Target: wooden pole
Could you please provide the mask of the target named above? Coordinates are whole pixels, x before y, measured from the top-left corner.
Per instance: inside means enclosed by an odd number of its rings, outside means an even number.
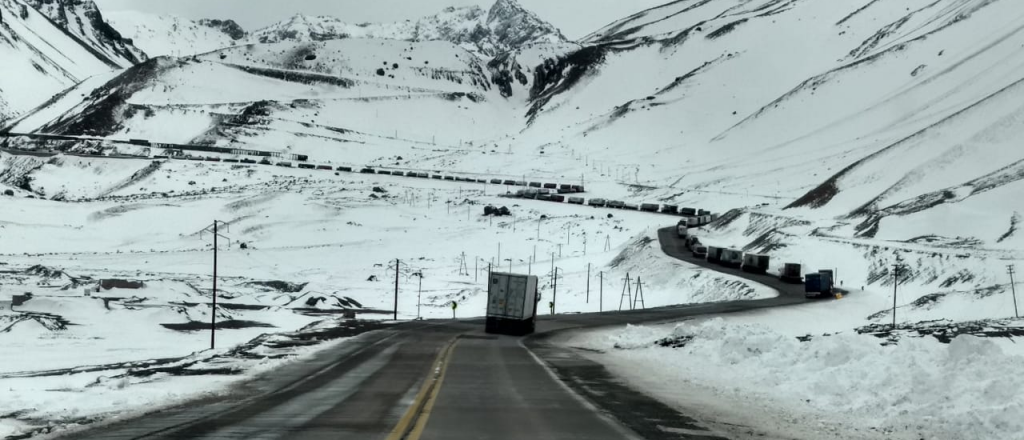
[[[217,283],[218,255],[218,225],[216,219],[213,226],[214,246],[213,284],[211,318],[211,350],[215,348],[216,313]]]
[[[396,263],[395,270],[396,271],[395,278],[395,282],[394,305],[394,312],[393,319],[397,320],[398,295],[399,287],[399,276],[400,260],[396,259]]]
[[[586,303],[590,304],[589,303],[590,280],[591,265],[592,264],[588,263],[587,275],[586,292]]]

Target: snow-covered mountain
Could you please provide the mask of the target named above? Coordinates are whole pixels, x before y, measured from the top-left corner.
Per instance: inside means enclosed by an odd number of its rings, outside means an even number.
[[[243,42],[248,33],[232,20],[216,20],[206,19],[195,21],[171,15],[158,15],[135,11],[113,11],[105,14],[110,23],[150,57],[165,56],[185,56],[202,53],[233,46]]]
[[[354,38],[323,41],[308,27],[272,44],[250,44],[212,52],[193,60],[162,59],[131,69],[110,82],[90,81],[15,124],[17,130],[246,146],[280,152],[301,151],[319,160],[380,165],[400,155],[405,166],[522,176],[539,174],[608,182],[604,196],[706,206],[718,212],[742,208],[721,222],[723,245],[770,252],[795,262],[817,248],[862,255],[861,285],[884,282],[895,253],[915,261],[920,289],[967,289],[994,284],[1002,272],[958,257],[968,251],[979,260],[1022,259],[1021,208],[1007,202],[1024,193],[1024,151],[1014,144],[1024,133],[1020,96],[1024,82],[1024,25],[1015,0],[950,0],[801,2],[793,0],[676,1],[626,18],[597,31],[579,43],[531,43],[494,57],[463,42]],[[779,205],[767,214],[750,205]]]
[[[372,23],[348,23],[334,17],[297,15],[287,20],[253,32],[251,38],[252,42],[307,42],[346,38],[369,38],[417,41],[447,41],[484,56],[492,56],[533,43],[559,43],[567,41],[558,29],[524,8],[514,0],[499,0],[488,10],[475,6],[456,8],[450,7],[437,14],[414,21],[378,24]]]
[[[104,18],[96,4],[91,0],[26,0],[27,3],[50,18],[58,27],[68,32],[74,38],[86,43],[87,47],[95,49],[99,52],[98,56],[102,57],[111,64],[123,68],[129,67],[146,59],[145,55],[129,41],[124,40],[121,34],[110,25]]]
[[[106,23],[92,1],[0,0],[0,14],[3,20],[0,29],[0,117],[1,121],[30,110],[55,95],[91,76],[129,67],[145,59],[145,55]]]

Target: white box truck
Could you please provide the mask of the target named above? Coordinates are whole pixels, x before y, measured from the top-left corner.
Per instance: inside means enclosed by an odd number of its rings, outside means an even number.
[[[677,224],[677,234],[678,238],[687,238],[689,234],[688,231],[688,224],[686,220],[682,218]]]
[[[489,274],[488,287],[488,300],[485,329],[486,333],[494,333],[514,335],[525,335],[535,332],[536,308],[538,297],[538,277],[533,275],[525,275],[506,273],[493,272]]]

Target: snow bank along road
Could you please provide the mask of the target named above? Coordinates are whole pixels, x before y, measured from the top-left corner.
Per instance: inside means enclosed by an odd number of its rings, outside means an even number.
[[[781,283],[777,279],[709,265],[708,267],[769,285],[781,293],[776,298],[606,313],[546,316],[540,318],[537,335],[525,338],[486,335],[480,321],[414,322],[358,336],[337,350],[322,352],[310,361],[276,370],[236,391],[233,395],[124,421],[111,423],[69,435],[74,438],[140,439],[189,438],[193,439],[270,438],[309,439],[536,439],[721,439],[691,418],[616,381],[602,366],[546,341],[556,331],[581,328],[678,319],[693,316],[799,304],[806,301],[801,286]],[[671,227],[658,231],[662,248],[668,255],[697,264],[708,264],[689,257]]]

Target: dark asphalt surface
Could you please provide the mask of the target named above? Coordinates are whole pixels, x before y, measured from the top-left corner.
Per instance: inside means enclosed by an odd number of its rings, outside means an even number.
[[[120,422],[106,423],[72,435],[68,438],[141,439],[428,439],[432,440],[491,439],[721,439],[697,421],[621,383],[598,364],[569,349],[549,344],[550,337],[561,331],[604,326],[676,320],[701,315],[729,313],[806,303],[802,286],[782,283],[776,277],[750,274],[693,259],[678,240],[673,227],[658,231],[662,249],[672,257],[768,285],[781,293],[777,298],[681,306],[620,312],[542,316],[538,322],[538,334],[524,338],[484,334],[482,321],[406,323],[389,329],[362,334],[332,350],[322,351],[311,360],[282,367],[245,385],[229,396],[214,398]],[[389,436],[399,423],[410,416],[415,422],[406,436]],[[450,343],[455,343],[449,359],[442,356]],[[438,359],[447,359],[445,369],[436,368]]]

